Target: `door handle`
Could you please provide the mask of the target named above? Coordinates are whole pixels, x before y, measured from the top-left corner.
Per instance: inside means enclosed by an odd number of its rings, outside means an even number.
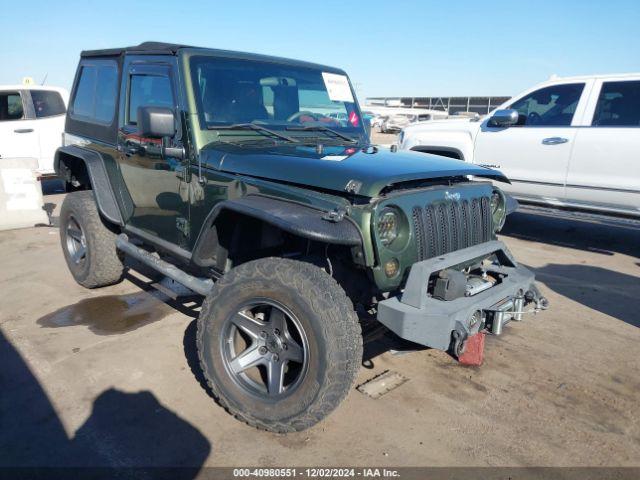
[[[32,128],[23,128],[21,129],[15,129],[14,132],[17,133],[30,133],[34,131]]]
[[[556,145],[566,143],[569,141],[567,138],[559,137],[550,137],[542,140],[542,144],[545,145]]]

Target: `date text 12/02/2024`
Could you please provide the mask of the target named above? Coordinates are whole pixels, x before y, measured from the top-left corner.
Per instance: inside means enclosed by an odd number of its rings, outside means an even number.
[[[348,468],[307,468],[303,469],[287,468],[257,468],[255,469],[234,469],[233,474],[234,478],[262,477],[263,478],[293,478],[297,477],[312,478],[391,478],[400,476],[398,470],[383,468],[364,468],[360,469]]]

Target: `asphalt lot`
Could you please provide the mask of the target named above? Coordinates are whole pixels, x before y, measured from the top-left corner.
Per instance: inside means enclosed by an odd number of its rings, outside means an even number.
[[[500,338],[488,337],[484,366],[478,368],[460,367],[446,353],[430,350],[392,354],[393,341],[381,340],[367,345],[359,383],[388,369],[402,373],[409,381],[375,401],[353,389],[344,403],[326,420],[310,430],[285,436],[258,431],[237,421],[214,403],[204,386],[196,358],[194,332],[197,303],[176,303],[154,290],[144,276],[132,272],[121,285],[90,291],[75,284],[64,263],[57,228],[43,227],[0,232],[0,465],[213,466],[375,465],[380,466],[640,466],[640,355],[640,228],[575,220],[558,215],[516,213],[510,217],[502,236],[519,261],[536,271],[542,292],[550,299],[551,309],[523,322],[510,324]],[[49,195],[44,199],[59,206],[64,195]]]

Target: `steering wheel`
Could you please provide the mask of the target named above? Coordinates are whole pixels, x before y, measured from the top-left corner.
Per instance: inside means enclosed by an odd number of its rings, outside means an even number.
[[[311,117],[314,121],[318,121],[319,117],[315,114],[309,111],[300,111],[293,114],[287,118],[287,122],[292,122],[298,119],[303,115]]]
[[[534,125],[539,124],[539,123],[542,119],[540,115],[538,113],[534,112],[530,112],[527,117],[527,125]]]

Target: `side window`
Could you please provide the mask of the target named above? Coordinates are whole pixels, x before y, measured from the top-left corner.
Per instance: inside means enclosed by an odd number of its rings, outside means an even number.
[[[22,100],[20,93],[16,92],[0,92],[0,122],[3,121],[19,120],[23,118],[24,114]]]
[[[170,78],[166,76],[148,75],[141,75],[131,75],[130,80],[129,104],[127,112],[127,124],[134,125],[137,123],[137,109],[141,106],[156,106],[174,108],[173,96]]]
[[[33,102],[36,118],[44,118],[64,114],[66,110],[63,99],[59,93],[55,91],[39,90],[30,90],[31,97]]]
[[[581,97],[584,87],[584,83],[579,83],[575,84],[570,84],[556,85],[544,88],[531,93],[512,104],[509,108],[517,110],[520,117],[518,124],[524,126],[570,126],[579,101]]]
[[[597,126],[640,126],[640,81],[622,81],[618,82],[607,82],[603,83],[596,107],[592,125]]]
[[[85,65],[81,67],[80,75],[70,113],[74,116],[84,117],[90,121],[94,121],[98,123],[109,124],[112,122],[115,111],[117,92],[117,68],[114,62],[92,65]]]

